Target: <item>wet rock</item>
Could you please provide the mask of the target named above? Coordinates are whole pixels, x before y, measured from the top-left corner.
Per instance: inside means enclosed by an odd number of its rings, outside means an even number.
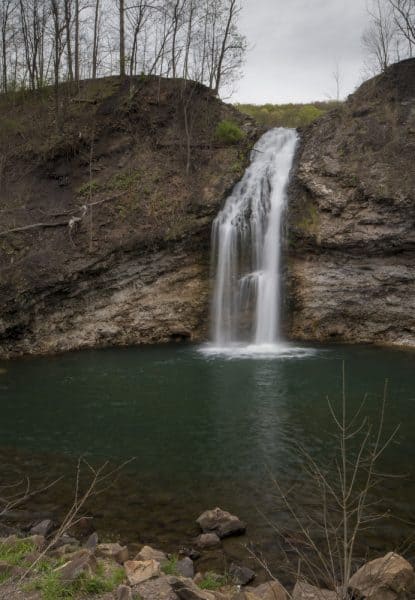
[[[114,560],[120,564],[122,564],[128,560],[129,556],[127,547],[122,546],[118,543],[101,543],[103,544],[98,544],[95,551],[97,556]]]
[[[148,580],[135,587],[135,589],[138,593],[140,598],[143,600],[178,600],[178,597],[170,585],[167,577],[162,576],[157,578]]]
[[[52,520],[50,519],[44,519],[30,529],[30,533],[33,535],[41,535],[45,537],[53,530],[54,524]]]
[[[188,557],[194,561],[200,558],[201,554],[199,551],[193,548],[183,547],[182,546],[179,550],[179,555]]]
[[[231,577],[233,582],[237,585],[246,585],[252,581],[255,577],[255,573],[252,569],[232,563],[229,569],[229,573]]]
[[[150,546],[143,546],[140,551],[137,555],[134,560],[141,561],[154,560],[162,564],[168,561],[166,554],[164,552],[154,549]]]
[[[221,538],[232,535],[236,535],[243,534],[246,530],[246,525],[237,517],[228,512],[217,507],[211,510],[207,510],[198,517],[197,522],[204,533],[216,533],[220,539]]]
[[[91,575],[96,572],[98,564],[94,556],[87,550],[79,550],[68,562],[54,570],[59,574],[60,579],[65,582],[71,582],[78,578],[81,574],[85,573]]]
[[[177,560],[176,567],[177,573],[181,576],[193,579],[194,575],[194,568],[193,561],[188,557],[186,557],[182,559],[178,561]]]
[[[218,546],[221,542],[219,536],[215,533],[204,533],[199,536],[195,541],[197,546],[202,549],[206,549]]]
[[[117,590],[117,600],[132,600],[133,596],[132,595],[132,590],[129,586],[125,585],[120,585]]]
[[[157,561],[153,560],[149,560],[143,561],[131,560],[133,561],[126,561],[124,564],[125,571],[129,582],[132,585],[136,585],[154,577],[158,577],[161,573],[160,569],[160,565]]]
[[[215,594],[209,591],[200,589],[194,582],[188,579],[176,577],[170,577],[169,582],[174,591],[177,595],[180,600],[215,600]]]
[[[415,579],[414,570],[408,561],[399,555],[391,552],[383,557],[371,561],[362,566],[350,579],[350,587],[356,590],[368,600],[393,600],[397,599],[402,600],[410,597],[411,593],[415,590]]]
[[[85,541],[84,547],[92,551],[96,549],[99,542],[98,534],[94,531],[89,537],[86,542]]]
[[[297,582],[294,588],[292,596],[292,600],[338,600],[338,596],[336,592],[325,589],[321,589],[309,584],[305,582]]]

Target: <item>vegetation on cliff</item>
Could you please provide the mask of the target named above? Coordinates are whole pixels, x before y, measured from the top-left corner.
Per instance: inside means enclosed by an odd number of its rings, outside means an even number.
[[[118,286],[128,285],[129,293],[145,292],[142,281],[161,283],[161,277],[188,263],[188,288],[197,285],[194,301],[201,308],[207,302],[208,252],[210,225],[223,197],[243,172],[256,129],[252,121],[230,106],[223,103],[209,90],[200,84],[150,77],[112,78],[81,82],[79,90],[69,85],[62,85],[61,129],[57,131],[53,117],[54,92],[49,88],[33,92],[22,92],[1,97],[0,142],[2,225],[0,233],[2,282],[0,296],[3,317],[0,329],[0,354],[95,345],[97,341],[97,305],[90,315],[91,338],[88,343],[79,332],[75,316],[80,309],[76,289],[82,286],[95,296],[100,307],[107,306],[102,295],[109,294],[108,279],[113,279],[113,295]],[[173,331],[194,330],[201,317],[180,319],[166,302],[165,314],[158,312],[157,322],[123,325],[123,342],[169,339]],[[123,268],[130,257],[137,269],[147,269],[145,261],[137,262],[137,255],[150,256],[173,242],[179,255],[186,248],[185,259],[175,263],[172,251],[165,254],[166,264],[157,271],[156,262],[150,260],[151,272],[127,276]],[[120,325],[106,312],[98,345],[119,343]],[[241,134],[231,140],[219,137],[216,130],[225,122]],[[47,327],[48,317],[57,309],[60,313],[55,325]],[[170,279],[165,292],[180,301]],[[52,328],[56,337],[52,345],[39,338],[50,336]],[[109,301],[111,310],[122,304]],[[114,267],[124,272],[114,274]]]

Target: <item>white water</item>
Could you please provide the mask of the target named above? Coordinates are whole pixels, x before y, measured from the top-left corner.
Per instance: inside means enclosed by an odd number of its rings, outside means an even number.
[[[290,349],[287,344],[282,343],[280,329],[281,277],[280,261],[281,251],[281,221],[286,201],[286,191],[298,137],[296,131],[291,129],[278,128],[269,131],[259,140],[252,153],[252,161],[241,180],[235,187],[213,224],[212,241],[215,282],[212,310],[213,344],[211,351],[231,350],[239,354],[250,354],[289,353]]]

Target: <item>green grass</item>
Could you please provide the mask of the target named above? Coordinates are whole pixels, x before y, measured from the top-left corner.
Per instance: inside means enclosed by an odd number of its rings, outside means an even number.
[[[317,102],[306,104],[267,104],[263,105],[247,104],[237,104],[236,107],[243,113],[247,114],[253,118],[261,125],[268,128],[275,127],[290,127],[295,128],[307,126],[330,110],[342,104],[334,100],[326,102]]]
[[[169,558],[168,562],[164,563],[161,567],[161,569],[165,575],[176,575],[178,574],[177,569],[178,556],[174,554]]]
[[[85,183],[79,188],[77,192],[79,197],[80,196],[86,198],[92,195],[100,190],[100,186],[98,182],[96,180],[92,180]]]
[[[201,589],[212,590],[216,590],[226,585],[227,581],[226,576],[220,575],[213,572],[206,572],[202,581],[198,584]]]
[[[137,171],[130,171],[132,170],[126,172],[117,174],[112,177],[109,181],[107,185],[108,189],[118,191],[125,191],[129,190],[139,183],[141,179],[141,174]]]
[[[236,144],[240,141],[245,137],[244,133],[237,124],[231,121],[227,120],[222,120],[217,126],[215,132],[215,137],[218,141],[227,145],[231,145]]]
[[[25,561],[25,557],[33,551],[37,547],[32,541],[25,539],[18,540],[8,543],[4,543],[4,542],[0,544],[0,560],[5,562],[12,566],[22,566]]]
[[[124,569],[117,567],[112,569],[110,573],[106,573],[102,564],[99,564],[96,573],[91,575],[83,574],[71,583],[62,582],[59,573],[55,570],[58,565],[56,562],[49,561],[43,567],[41,571],[35,578],[26,588],[27,591],[31,591],[36,590],[40,592],[42,600],[72,600],[80,596],[87,595],[96,595],[113,591],[116,587],[124,581],[125,577]]]

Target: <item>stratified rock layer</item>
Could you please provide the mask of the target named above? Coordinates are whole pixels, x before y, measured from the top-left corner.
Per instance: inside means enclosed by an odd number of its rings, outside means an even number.
[[[319,120],[303,133],[290,190],[287,232],[286,291],[287,331],[293,338],[305,340],[337,340],[415,346],[415,58],[391,66],[386,73],[365,83],[342,105]]]

